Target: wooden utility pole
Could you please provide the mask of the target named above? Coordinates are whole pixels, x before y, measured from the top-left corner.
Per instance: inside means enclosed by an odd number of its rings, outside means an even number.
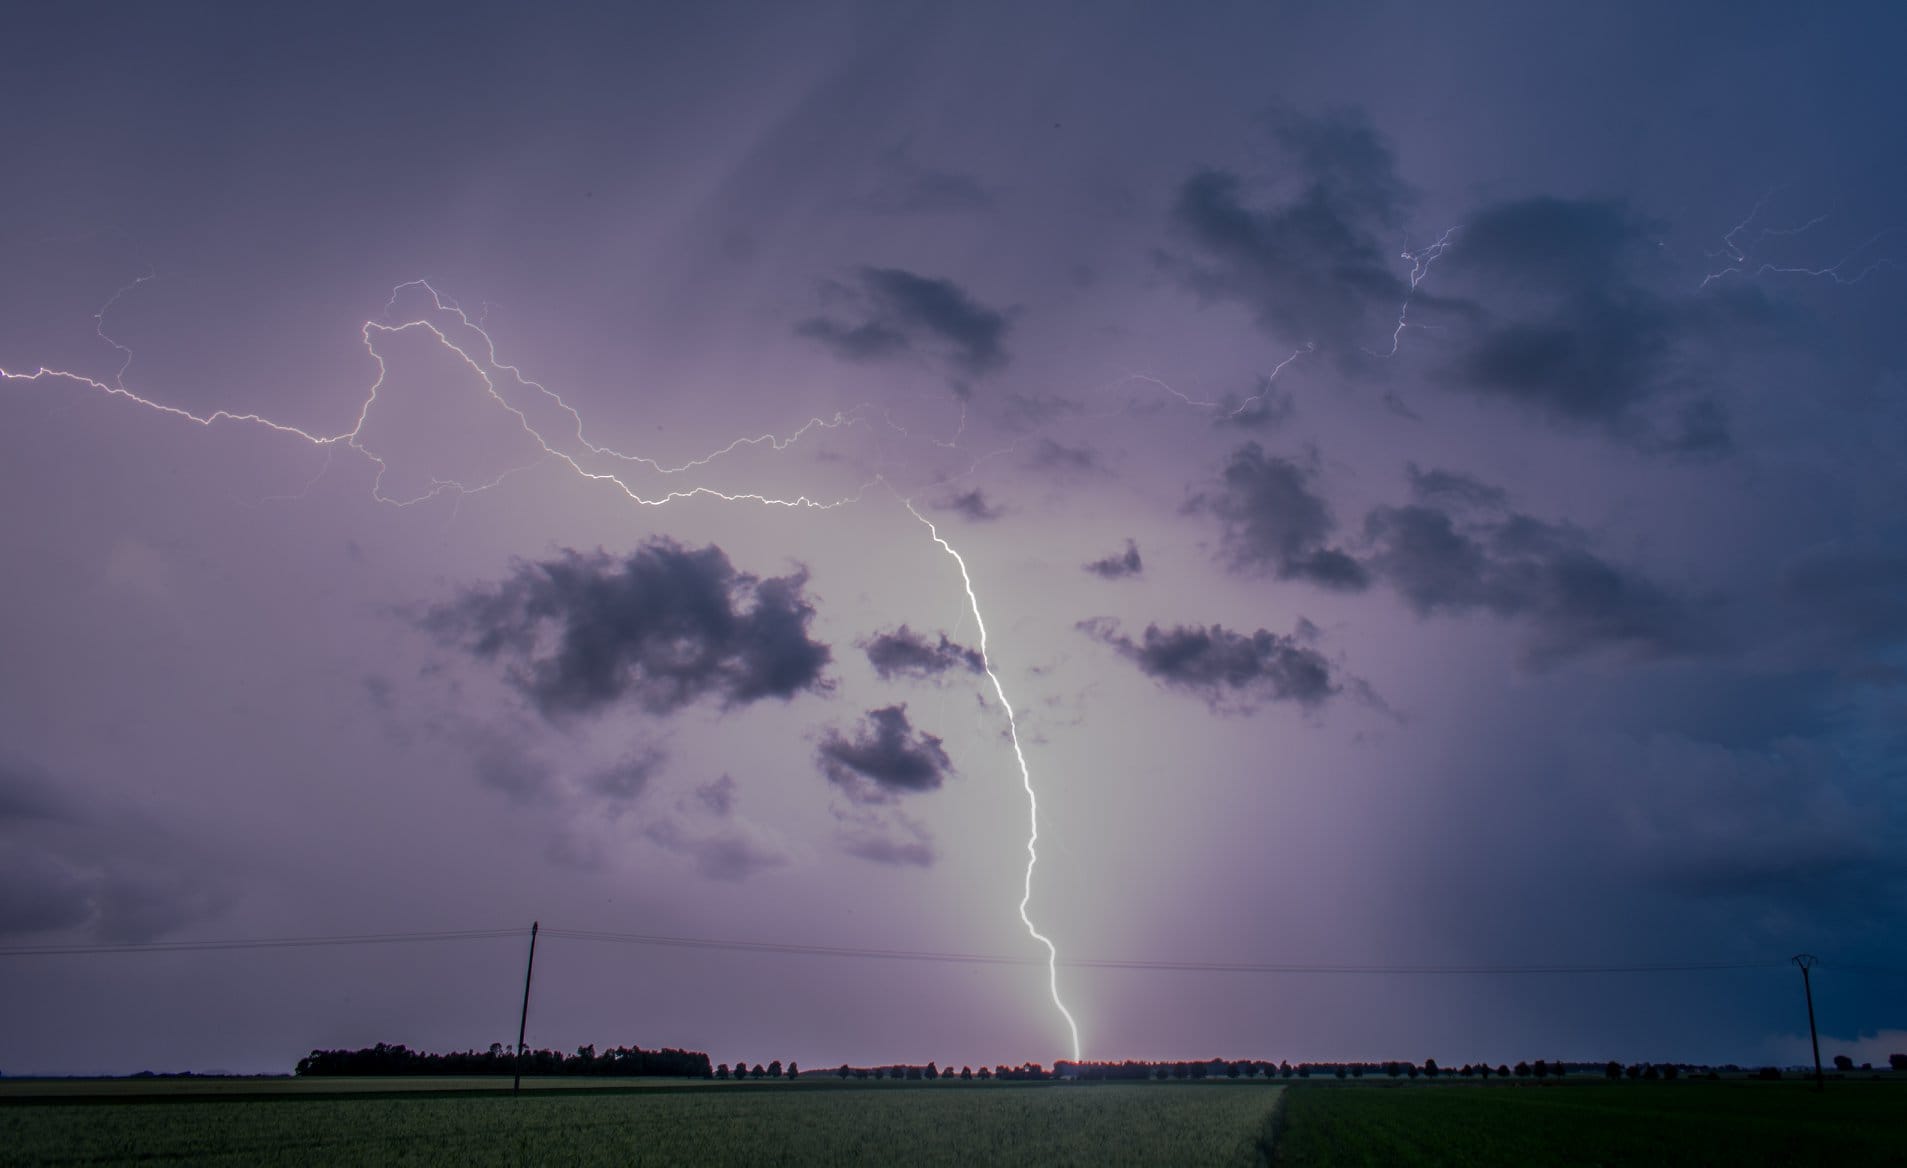
[[[528,1009],[530,998],[531,981],[533,975],[536,940],[540,923],[533,921],[520,1017],[519,1030],[513,1087],[513,1095],[520,1093]]]
[[[1803,976],[1813,1053],[1817,1091],[1824,1089],[1824,1077],[1821,1064],[1814,1008],[1812,1003],[1810,971],[1817,961],[1815,956],[1807,954],[1799,954],[1791,959],[1800,969]]]

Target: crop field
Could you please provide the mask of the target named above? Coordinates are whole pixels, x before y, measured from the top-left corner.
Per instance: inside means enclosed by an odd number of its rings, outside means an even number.
[[[1472,1085],[1302,1086],[1287,1093],[1278,1162],[1291,1168],[1334,1168],[1338,1166],[1621,1165],[1794,1165],[1907,1164],[1907,1089],[1896,1083],[1839,1082],[1819,1094],[1807,1083],[1687,1082],[1680,1083],[1485,1087]]]
[[[347,1098],[283,1096],[210,1101],[119,1098],[85,1102],[10,1102],[0,1105],[0,1163],[79,1165],[166,1161],[210,1165],[384,1164],[770,1165],[1128,1165],[1264,1163],[1269,1124],[1281,1088],[1257,1084],[992,1084],[859,1086],[818,1081],[776,1085],[708,1085],[685,1089],[579,1093],[544,1091],[523,1096],[386,1094]]]

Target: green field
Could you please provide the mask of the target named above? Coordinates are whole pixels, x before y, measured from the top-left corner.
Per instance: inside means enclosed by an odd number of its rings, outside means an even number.
[[[858,1086],[818,1080],[787,1084],[699,1085],[685,1089],[574,1093],[542,1091],[514,1099],[506,1096],[375,1094],[350,1098],[315,1098],[293,1094],[213,1101],[137,1100],[125,1094],[97,1102],[30,1103],[16,1098],[0,1106],[0,1162],[60,1165],[180,1162],[202,1165],[381,1164],[865,1165],[1250,1165],[1261,1162],[1278,1087],[1260,1084],[971,1084]]]
[[[1817,1094],[1806,1082],[1536,1083],[1300,1083],[1288,1089],[1265,1083],[861,1083],[816,1077],[795,1082],[714,1083],[697,1080],[526,1080],[524,1097],[510,1098],[507,1079],[397,1079],[18,1081],[0,1082],[0,1164],[70,1165],[163,1162],[220,1165],[354,1164],[879,1165],[1282,1165],[1288,1168],[1351,1166],[1788,1165],[1907,1165],[1907,1082],[1842,1081]]]
[[[1336,1168],[1340,1166],[1625,1165],[1907,1165],[1907,1087],[1897,1083],[1840,1082],[1817,1094],[1811,1084],[1732,1081],[1632,1084],[1506,1085],[1302,1086],[1287,1094],[1278,1143],[1279,1162],[1289,1168]]]

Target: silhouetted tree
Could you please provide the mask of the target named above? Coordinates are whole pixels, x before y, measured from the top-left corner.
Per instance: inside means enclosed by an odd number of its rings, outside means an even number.
[[[973,1072],[970,1066],[963,1065],[960,1074],[961,1081],[971,1081],[973,1077]]]
[[[768,1067],[767,1074],[769,1078],[780,1078],[782,1074],[782,1063],[778,1060],[772,1060]]]
[[[933,1081],[937,1081],[941,1075],[935,1062],[930,1061],[925,1070],[924,1075],[927,1080]]]
[[[1833,1063],[1837,1071],[1845,1072],[1853,1070],[1853,1061],[1851,1057],[1844,1054],[1840,1054],[1833,1057]]]
[[[1510,1077],[1511,1072],[1507,1065],[1499,1065],[1495,1073],[1500,1077]]]
[[[1618,1080],[1622,1077],[1623,1069],[1621,1064],[1615,1060],[1611,1060],[1605,1064],[1604,1070],[1606,1078],[1612,1080]]]
[[[982,1066],[976,1073],[978,1078],[984,1081],[989,1080],[993,1077],[993,1073],[989,1068]]]
[[[1435,1059],[1431,1058],[1424,1061],[1423,1068],[1423,1072],[1427,1077],[1434,1078],[1438,1077],[1440,1071]]]
[[[838,1078],[845,1080],[850,1074],[850,1067],[846,1064],[842,1064],[838,1069],[837,1074]]]
[[[717,1068],[716,1073],[716,1077],[721,1080],[725,1080],[729,1078],[729,1069],[728,1064],[722,1063]]]
[[[756,1080],[760,1080],[764,1075],[764,1067],[760,1064],[755,1064],[751,1070],[750,1075],[751,1079]]]
[[[1907,1070],[1907,1054],[1899,1053],[1892,1053],[1888,1056],[1890,1068],[1897,1071]]]
[[[800,1074],[798,1064],[792,1060],[787,1067],[787,1077],[791,1080],[798,1079]]]
[[[1536,1060],[1531,1069],[1534,1077],[1541,1079],[1548,1076],[1550,1068],[1548,1062],[1542,1059]]]
[[[1515,1068],[1515,1074],[1520,1077],[1529,1077],[1532,1073],[1532,1069],[1528,1063],[1520,1061]]]

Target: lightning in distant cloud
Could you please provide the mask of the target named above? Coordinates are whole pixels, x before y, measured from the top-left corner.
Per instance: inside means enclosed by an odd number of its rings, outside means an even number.
[[[1768,275],[1793,275],[1830,280],[1839,285],[1859,284],[1877,271],[1895,266],[1895,261],[1888,256],[1874,254],[1873,250],[1878,243],[1898,229],[1888,228],[1871,235],[1832,264],[1820,266],[1762,261],[1755,259],[1755,250],[1770,239],[1799,236],[1830,220],[1829,214],[1817,215],[1793,227],[1760,226],[1745,243],[1743,237],[1754,225],[1775,192],[1771,190],[1758,199],[1748,214],[1722,237],[1723,247],[1706,253],[1710,259],[1725,259],[1726,265],[1705,275],[1699,286],[1704,289],[1715,282],[1731,276],[1747,279]]]
[[[1398,256],[1412,263],[1408,290],[1399,310],[1391,348],[1386,356],[1395,356],[1399,350],[1402,336],[1408,325],[1408,310],[1418,286],[1428,274],[1432,265],[1453,246],[1453,237],[1462,230],[1462,225],[1454,225],[1445,229],[1436,241],[1423,248],[1414,251],[1407,248]],[[1367,354],[1377,355],[1374,350],[1366,349]]]
[[[814,431],[837,429],[870,420],[874,408],[866,404],[827,418],[814,417],[790,434],[741,437],[710,453],[673,465],[591,442],[582,415],[554,391],[498,357],[495,341],[485,327],[424,279],[395,285],[385,306],[386,321],[364,321],[359,335],[377,370],[349,428],[336,433],[318,432],[256,413],[219,409],[200,414],[138,393],[125,383],[134,358],[131,349],[106,333],[105,316],[121,299],[154,277],[149,273],[120,288],[95,314],[97,336],[123,358],[110,381],[44,365],[28,372],[0,368],[0,382],[21,384],[58,383],[80,387],[133,403],[156,413],[208,428],[224,422],[254,426],[301,441],[326,453],[325,463],[306,490],[330,469],[330,456],[342,447],[361,455],[377,468],[371,493],[378,502],[404,509],[448,493],[459,497],[489,490],[547,457],[557,460],[582,479],[615,487],[631,502],[651,507],[696,497],[823,511],[859,502],[876,483],[893,488],[878,472],[849,494],[830,499],[724,491],[698,484],[645,495],[613,470],[591,469],[596,459],[635,464],[658,476],[675,476],[699,469],[742,448],[763,446],[781,452]],[[540,452],[530,463],[510,467],[479,482],[432,478],[427,489],[409,498],[386,495],[382,483],[390,462],[367,443],[364,434],[391,374],[378,342],[407,333],[425,333],[477,376],[486,397],[512,417]],[[895,491],[895,495],[956,563],[978,629],[980,662],[1007,716],[1010,741],[1029,803],[1028,860],[1018,914],[1032,937],[1046,948],[1049,990],[1070,1031],[1072,1058],[1082,1057],[1078,1025],[1058,994],[1056,946],[1035,927],[1028,913],[1038,842],[1038,803],[1013,709],[987,656],[987,632],[966,561],[910,501]],[[567,417],[575,447],[549,439],[531,420],[527,406],[512,400],[504,385],[513,384],[545,399]],[[429,297],[430,311],[396,323],[388,321],[412,289]],[[960,433],[951,440],[933,440],[939,446],[953,446]],[[882,415],[882,421],[905,436],[905,431]],[[993,454],[976,459],[970,472]],[[964,402],[960,427],[966,424]]]

